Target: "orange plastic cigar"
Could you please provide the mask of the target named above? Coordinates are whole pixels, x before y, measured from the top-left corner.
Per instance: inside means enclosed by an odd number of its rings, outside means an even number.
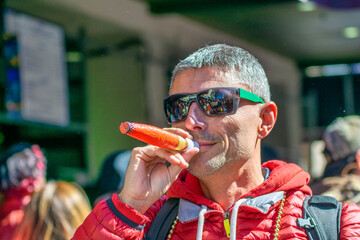
[[[142,141],[151,145],[158,146],[158,147],[170,150],[176,150],[181,151],[195,146],[195,143],[189,139],[185,139],[182,137],[173,133],[167,131],[163,129],[150,125],[138,123],[129,122],[121,123],[120,128],[121,133],[126,134],[134,138]]]

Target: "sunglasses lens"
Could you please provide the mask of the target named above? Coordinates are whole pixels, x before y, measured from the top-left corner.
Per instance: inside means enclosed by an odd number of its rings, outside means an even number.
[[[171,123],[182,121],[186,119],[188,113],[188,109],[189,97],[185,96],[183,97],[175,97],[175,96],[169,98],[165,100],[165,112],[168,122]]]
[[[237,106],[237,104],[234,104],[235,99],[236,89],[230,88],[212,88],[196,94],[196,99],[199,106],[204,113],[208,116],[216,116],[232,114],[234,113]],[[169,123],[173,123],[182,121],[186,119],[189,111],[189,106],[191,102],[195,101],[195,94],[191,94],[187,95],[183,94],[175,94],[177,95],[172,95],[164,100],[164,108],[167,119]]]
[[[230,114],[234,113],[234,93],[235,92],[230,89],[210,89],[198,94],[198,101],[204,113],[209,116],[214,116],[221,115]]]

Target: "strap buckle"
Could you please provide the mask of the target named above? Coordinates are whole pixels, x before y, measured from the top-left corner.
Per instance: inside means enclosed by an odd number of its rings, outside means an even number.
[[[302,219],[304,218],[298,218],[297,221],[297,223],[299,227],[308,229],[315,228],[316,224],[312,218]]]

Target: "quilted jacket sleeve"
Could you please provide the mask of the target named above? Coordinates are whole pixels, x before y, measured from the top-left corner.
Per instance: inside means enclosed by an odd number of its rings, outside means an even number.
[[[341,215],[340,234],[340,240],[351,240],[360,239],[360,207],[354,203],[344,203],[343,206]]]
[[[110,199],[99,202],[80,227],[76,231],[72,239],[74,240],[97,239],[111,240],[128,239],[137,239],[139,240],[143,238],[144,234],[148,229],[151,222],[158,211],[163,204],[166,198],[162,198],[158,201],[143,215],[138,212],[129,206],[119,201],[118,197],[115,193]]]

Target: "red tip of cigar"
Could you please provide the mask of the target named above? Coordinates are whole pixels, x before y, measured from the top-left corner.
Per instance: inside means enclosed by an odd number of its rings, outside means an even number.
[[[127,122],[123,122],[125,123],[121,123],[120,128],[121,133],[123,134],[127,134],[131,129],[131,123]]]

